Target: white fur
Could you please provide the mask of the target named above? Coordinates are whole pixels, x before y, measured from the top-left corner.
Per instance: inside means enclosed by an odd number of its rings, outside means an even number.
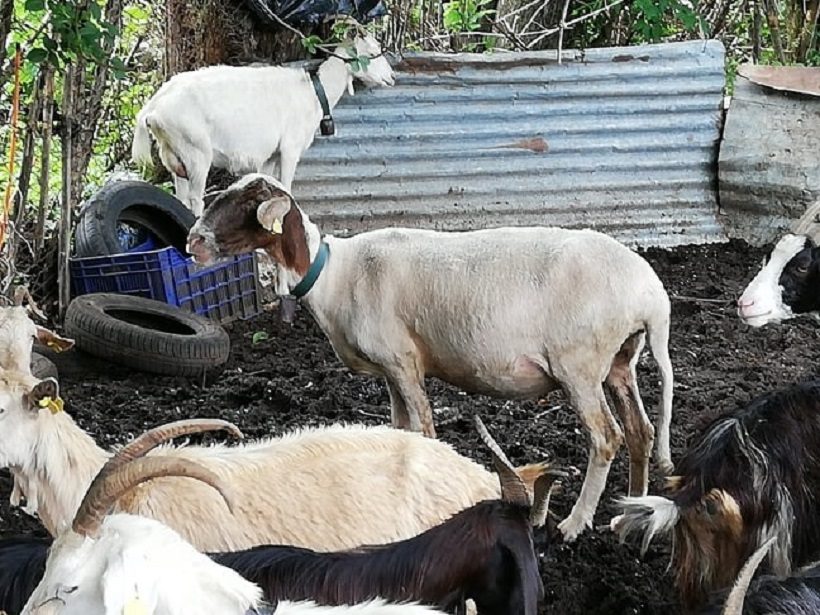
[[[302,69],[282,67],[240,67],[216,66],[175,75],[152,97],[139,113],[132,146],[132,158],[143,165],[151,162],[150,132],[157,141],[162,162],[175,177],[176,196],[199,217],[204,206],[203,198],[208,171],[211,166],[228,169],[233,175],[260,170],[272,176],[278,163],[281,182],[290,189],[300,157],[311,144],[322,117],[322,109],[308,74]],[[393,71],[376,40],[370,35],[355,39],[356,54],[372,58],[364,71],[354,72],[350,64],[337,57],[331,57],[322,63],[318,73],[332,110],[355,77],[370,85],[393,85]],[[345,57],[351,56],[345,47],[340,45],[335,54]],[[184,167],[187,180],[176,173]]]
[[[338,425],[292,432],[281,437],[234,446],[197,446],[163,447],[151,454],[183,457],[202,464],[230,483],[241,502],[233,516],[215,492],[197,481],[172,477],[153,480],[133,491],[116,505],[120,511],[146,515],[166,523],[203,551],[229,551],[264,544],[292,544],[317,550],[339,550],[365,544],[385,543],[412,537],[483,499],[498,497],[500,491],[497,477],[442,442],[392,428]],[[25,493],[28,504],[54,536],[69,526],[87,488],[110,454],[101,448],[64,412],[53,414],[47,409],[32,409],[24,397],[37,381],[31,375],[3,373],[0,380],[0,468],[13,467],[18,489]]]
[[[754,327],[760,327],[769,323],[775,323],[792,318],[794,315],[788,305],[783,302],[782,295],[782,288],[779,284],[780,277],[787,263],[804,248],[806,239],[803,235],[786,234],[776,245],[772,252],[768,261],[746,288],[738,301],[738,315],[747,324]]]
[[[584,485],[571,515],[560,525],[566,539],[572,540],[591,523],[613,459],[624,436],[609,409],[601,385],[611,371],[614,358],[627,338],[643,329],[662,373],[663,391],[658,421],[657,458],[664,472],[672,468],[669,435],[672,406],[672,369],[668,353],[670,302],[660,280],[645,260],[612,238],[590,230],[530,227],[490,229],[470,232],[439,232],[419,229],[391,228],[367,232],[349,238],[325,237],[331,254],[320,276],[304,300],[343,362],[352,369],[385,377],[389,390],[394,425],[435,434],[430,405],[424,390],[424,377],[434,376],[472,392],[488,393],[507,398],[533,398],[562,386],[591,435],[590,457]],[[322,238],[317,227],[300,208],[306,243],[311,260],[316,256]],[[301,279],[300,274],[280,262],[277,275],[287,294]],[[214,244],[214,230],[201,218],[188,235]],[[646,464],[652,447],[651,428],[639,402],[643,439],[648,449],[641,462]],[[267,179],[263,174],[242,180]],[[628,367],[634,382],[634,361]],[[228,190],[242,190],[242,182]],[[204,247],[214,253],[219,246]],[[630,392],[637,394],[636,382]]]
[[[24,607],[23,615],[121,615],[129,602],[138,598],[146,613],[153,615],[245,615],[247,611],[260,606],[262,593],[259,587],[247,581],[234,571],[219,565],[195,549],[176,532],[156,521],[132,515],[118,514],[105,518],[98,538],[92,539],[67,531],[55,541],[49,553],[44,576]],[[419,605],[394,605],[378,600],[349,607],[321,607],[309,602],[281,602],[274,612],[278,615],[420,615],[439,612]]]
[[[680,512],[677,506],[672,500],[659,496],[644,496],[640,497],[627,497],[619,500],[619,504],[625,511],[611,520],[610,525],[611,530],[617,534],[622,542],[633,533],[642,533],[641,553],[645,553],[653,538],[657,535],[671,532],[680,519]]]

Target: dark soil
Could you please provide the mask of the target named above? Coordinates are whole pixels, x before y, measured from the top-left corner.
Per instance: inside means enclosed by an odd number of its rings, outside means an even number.
[[[124,442],[147,427],[182,417],[216,416],[236,422],[250,438],[281,433],[296,426],[348,421],[378,424],[389,422],[388,396],[382,381],[352,373],[342,366],[309,314],[302,310],[294,326],[282,325],[273,313],[229,327],[233,346],[231,359],[224,373],[210,386],[134,372],[88,361],[80,365],[63,357],[61,377],[67,411],[104,446]],[[814,376],[820,330],[812,320],[802,319],[760,329],[746,328],[735,315],[734,300],[758,267],[765,251],[736,243],[681,248],[673,251],[650,250],[645,254],[659,274],[673,300],[672,355],[676,378],[673,424],[673,458],[680,455],[694,429],[716,413],[736,408],[758,394]],[[588,530],[575,544],[566,545],[542,531],[537,538],[546,593],[544,613],[579,614],[678,613],[670,575],[666,571],[670,547],[661,540],[642,559],[635,545],[621,546],[607,529]],[[533,402],[510,402],[469,395],[437,381],[429,381],[429,395],[438,415],[439,435],[463,453],[487,462],[487,456],[474,433],[469,416],[478,411],[514,462],[525,463],[549,457],[560,464],[586,467],[586,433],[560,393]],[[617,513],[612,499],[624,494],[629,479],[624,448],[614,464],[595,522],[600,529]],[[36,522],[8,508],[9,479],[4,474],[0,479],[0,534],[41,531]],[[647,354],[639,366],[643,400],[653,416],[659,397],[657,369]],[[553,509],[559,519],[567,515],[580,489],[580,477],[566,484],[564,491],[553,499]],[[254,332],[267,331],[269,339],[253,345]],[[658,491],[659,483],[654,467],[651,490]]]

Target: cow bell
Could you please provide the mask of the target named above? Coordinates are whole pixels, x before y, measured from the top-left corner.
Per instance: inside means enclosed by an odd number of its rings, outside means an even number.
[[[326,116],[321,119],[320,125],[320,132],[322,136],[331,136],[335,134],[335,125],[332,116]]]

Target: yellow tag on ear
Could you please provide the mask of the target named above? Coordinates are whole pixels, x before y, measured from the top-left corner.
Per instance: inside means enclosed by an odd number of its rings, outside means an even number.
[[[270,231],[274,234],[282,234],[282,225],[281,223],[277,218],[272,225],[272,231]]]
[[[42,408],[48,408],[52,414],[56,414],[63,411],[64,407],[64,400],[60,397],[54,398],[47,396],[41,399],[37,404]]]
[[[62,348],[59,343],[53,340],[49,340],[47,343],[47,347],[51,348],[52,349],[56,352],[62,352]]]
[[[137,595],[131,598],[124,606],[121,615],[149,615],[147,608]]]

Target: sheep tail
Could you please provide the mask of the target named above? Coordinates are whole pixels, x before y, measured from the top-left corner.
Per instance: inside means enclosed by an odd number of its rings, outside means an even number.
[[[147,111],[143,110],[138,115],[132,143],[132,160],[138,165],[143,168],[149,168],[153,167],[152,146]]]
[[[656,535],[669,533],[677,524],[680,518],[680,512],[676,503],[668,498],[658,496],[622,497],[618,503],[623,507],[624,513],[613,518],[610,524],[610,529],[618,535],[621,543],[632,534],[643,533],[641,548],[641,554],[645,553],[651,541]]]

